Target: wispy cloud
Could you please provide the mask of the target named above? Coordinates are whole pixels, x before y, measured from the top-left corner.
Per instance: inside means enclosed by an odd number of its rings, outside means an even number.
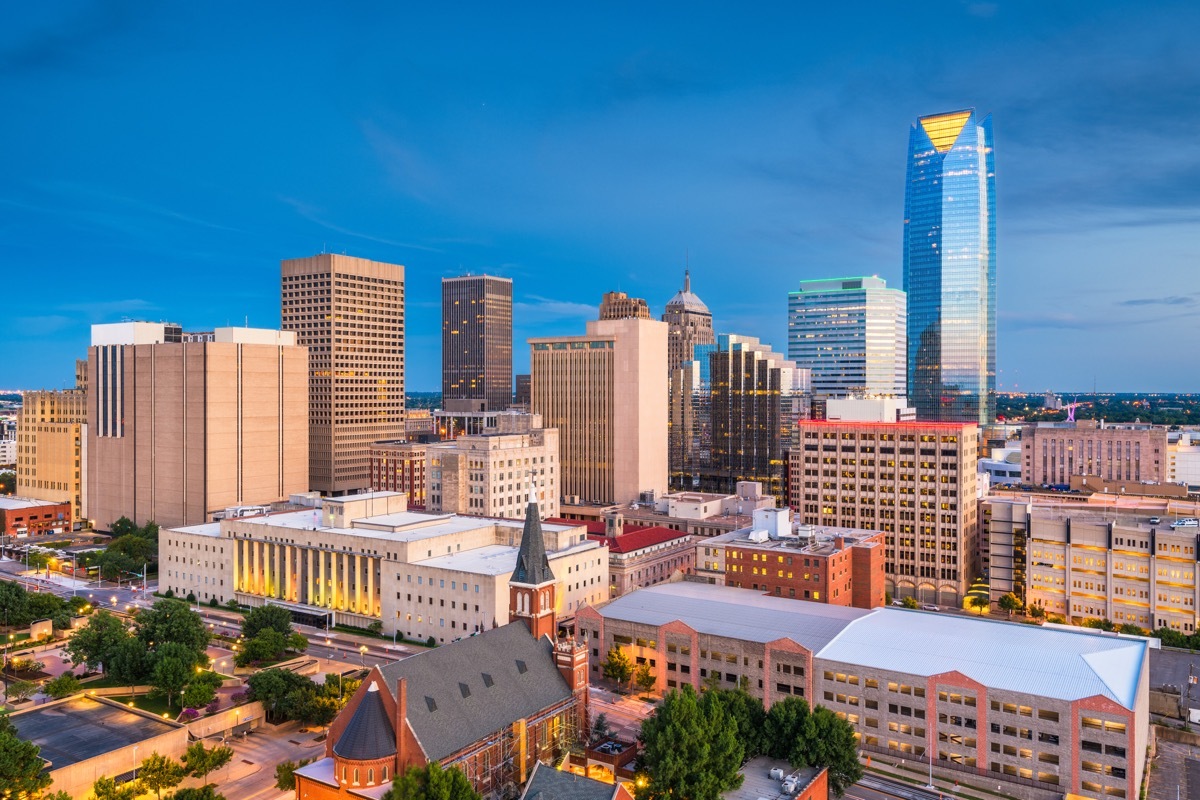
[[[405,242],[347,228],[324,219],[320,212],[316,207],[291,197],[279,196],[279,200],[290,207],[301,217],[328,230],[347,236],[390,246],[412,249],[435,253],[443,253],[442,249],[411,242]]]
[[[1151,306],[1155,305],[1172,306],[1189,306],[1197,304],[1197,298],[1193,295],[1172,295],[1163,297],[1151,298],[1142,298],[1120,301],[1117,305],[1126,306]]]
[[[387,173],[393,186],[399,191],[424,203],[428,203],[443,191],[445,182],[438,170],[412,145],[404,141],[396,134],[383,128],[380,123],[370,119],[359,122],[359,126],[364,138]]]
[[[519,314],[523,323],[528,325],[573,318],[595,318],[598,312],[598,307],[582,303],[552,299],[534,295],[528,295],[525,300],[513,302],[514,318]]]

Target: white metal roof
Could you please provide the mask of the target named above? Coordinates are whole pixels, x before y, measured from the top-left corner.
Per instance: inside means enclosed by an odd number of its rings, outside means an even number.
[[[0,509],[15,510],[43,507],[56,506],[65,504],[69,501],[60,501],[56,502],[13,496],[0,496]]]
[[[1056,630],[1025,624],[895,608],[880,608],[846,625],[818,654],[819,658],[922,676],[957,671],[987,687],[1071,701],[1102,694],[1129,709],[1134,707],[1143,664],[1148,655],[1147,641],[1133,637],[1116,637],[1097,632]]]
[[[851,622],[871,613],[865,610],[767,596],[753,590],[687,582],[666,584],[641,589],[618,598],[597,609],[607,619],[616,619],[658,626],[675,620],[682,621],[700,633],[764,643],[787,637],[815,653]]]

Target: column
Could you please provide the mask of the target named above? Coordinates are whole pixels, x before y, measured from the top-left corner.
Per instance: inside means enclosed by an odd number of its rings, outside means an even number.
[[[337,608],[338,594],[338,569],[337,554],[333,552],[328,552],[330,578],[328,590],[328,604],[329,608],[333,609]]]
[[[355,573],[354,578],[354,611],[361,614],[363,610],[362,593],[362,556],[359,554],[354,554],[353,559]]]
[[[350,610],[349,577],[350,579],[350,557],[348,553],[343,552],[341,556],[342,584],[341,591],[339,596],[340,608],[343,610]]]
[[[375,564],[380,560],[369,557],[367,559],[366,585],[367,603],[367,613],[372,616],[376,613],[376,609],[374,601],[374,578]]]
[[[259,554],[258,550],[259,542],[252,540],[249,542],[251,561],[251,574],[247,591],[253,594],[259,594]]]
[[[275,544],[274,547],[276,558],[276,578],[273,596],[286,600],[286,587],[289,581],[288,574],[288,568],[287,549],[286,545],[280,544]]]
[[[302,551],[302,557],[306,565],[306,576],[307,580],[304,589],[301,602],[313,605],[317,604],[313,591],[313,581],[314,577],[313,564],[313,550],[307,548]]]
[[[292,546],[288,545],[284,545],[284,572],[285,584],[284,599],[290,602],[294,600],[293,593],[294,591],[292,573],[293,574],[294,551]]]
[[[321,550],[316,552],[319,560],[319,575],[320,579],[318,593],[319,605],[329,607],[327,599],[327,590],[328,580],[325,553],[325,551]]]
[[[241,582],[242,578],[241,573],[242,565],[240,556],[241,552],[241,540],[235,539],[232,543],[233,581],[233,591],[239,591],[241,587]]]

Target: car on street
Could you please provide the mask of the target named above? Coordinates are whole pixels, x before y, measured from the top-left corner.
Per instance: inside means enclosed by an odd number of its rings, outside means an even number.
[[[1161,523],[1161,518],[1157,516],[1153,516],[1149,518],[1149,524],[1156,525]]]
[[[939,606],[932,604],[925,604],[921,606],[922,610],[936,612],[940,611]]]

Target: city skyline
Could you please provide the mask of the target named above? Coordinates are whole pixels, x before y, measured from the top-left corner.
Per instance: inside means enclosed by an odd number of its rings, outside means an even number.
[[[227,322],[278,327],[278,262],[327,251],[407,266],[408,388],[433,391],[440,385],[440,278],[472,272],[502,275],[514,280],[514,372],[529,372],[526,338],[576,332],[608,289],[646,298],[657,317],[690,266],[694,290],[713,311],[715,331],[759,337],[779,352],[786,348],[787,292],[802,280],[875,274],[901,287],[904,138],[913,118],[960,107],[992,113],[1000,143],[997,390],[1189,391],[1194,371],[1171,344],[1196,335],[1198,297],[1188,278],[1200,238],[1195,97],[1200,84],[1187,35],[1200,17],[1192,6],[950,3],[919,28],[885,5],[865,18],[851,10],[778,10],[735,16],[707,6],[682,15],[669,8],[640,12],[635,26],[618,10],[570,11],[548,18],[481,7],[451,20],[432,10],[282,14],[268,5],[248,10],[234,24],[202,9],[78,5],[18,9],[0,39],[0,98],[11,117],[0,138],[12,157],[0,188],[9,263],[5,286],[18,302],[0,324],[0,384],[32,389],[69,387],[91,323],[167,318],[195,330]]]

